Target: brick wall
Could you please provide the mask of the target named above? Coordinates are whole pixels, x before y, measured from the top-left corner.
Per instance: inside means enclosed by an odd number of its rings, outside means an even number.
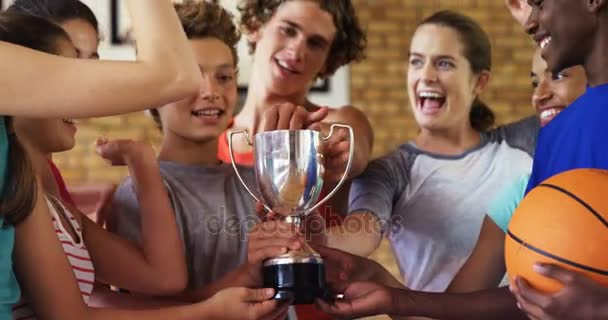
[[[481,23],[492,39],[494,64],[490,86],[482,97],[496,112],[499,123],[508,122],[530,114],[530,95],[529,72],[532,50],[532,43],[510,16],[500,0],[354,0],[360,19],[368,31],[369,48],[368,57],[364,62],[353,65],[351,69],[351,91],[352,103],[366,112],[375,130],[374,156],[380,156],[415,135],[416,127],[409,110],[406,86],[406,69],[409,40],[418,22],[438,9],[453,9],[466,13]],[[58,154],[55,158],[69,183],[118,182],[126,171],[119,168],[110,168],[94,154],[93,140],[102,134],[112,138],[137,138],[157,143],[160,136],[151,119],[142,113],[81,121],[79,125],[78,144],[75,149],[64,154]]]
[[[512,19],[500,0],[354,0],[361,20],[368,30],[369,46],[367,61],[352,66],[351,73],[352,102],[367,113],[375,131],[374,155],[379,156],[394,148],[401,143],[414,136],[417,128],[409,111],[406,87],[406,66],[409,40],[418,22],[438,9],[454,9],[465,13],[476,19],[491,36],[494,52],[494,63],[491,83],[483,98],[497,113],[499,124],[518,119],[531,113],[529,74],[533,46],[531,42],[519,26]],[[150,118],[139,113],[123,116],[84,121],[79,124],[78,145],[73,151],[55,157],[69,183],[104,182],[118,182],[125,173],[122,169],[110,168],[94,154],[93,140],[98,136],[134,138],[158,142],[159,135]],[[385,243],[375,256],[396,272],[388,247]]]
[[[491,37],[493,48],[493,72],[490,86],[482,97],[497,114],[499,122],[508,122],[531,113],[530,100],[531,92],[529,78],[532,44],[504,7],[502,0],[355,0],[360,18],[367,27],[369,40],[368,59],[364,62],[353,66],[351,83],[353,103],[365,110],[375,130],[376,138],[374,149],[374,155],[381,155],[415,135],[417,129],[409,108],[406,84],[406,68],[410,37],[414,32],[418,22],[438,9],[451,9],[460,11],[472,17],[481,24]]]

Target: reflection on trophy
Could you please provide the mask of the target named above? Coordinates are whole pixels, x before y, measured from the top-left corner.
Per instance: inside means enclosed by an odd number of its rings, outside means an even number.
[[[253,198],[262,203],[267,211],[272,211],[282,217],[286,222],[293,223],[299,228],[303,219],[332,197],[344,182],[350,170],[354,151],[353,130],[350,126],[333,124],[327,137],[322,137],[318,131],[310,130],[278,130],[256,134],[253,144],[255,161],[254,166],[258,189],[261,199],[256,196],[243,181],[235,164],[232,145],[232,137],[236,134],[245,134],[248,144],[252,144],[246,131],[230,132],[228,139],[229,148],[233,167],[240,181]],[[311,304],[317,298],[325,297],[328,292],[325,283],[325,271],[322,257],[306,244],[302,249],[288,252],[282,255],[266,260],[263,265],[264,287],[274,288],[276,292],[275,299],[283,300],[294,299],[294,304]],[[349,159],[344,174],[333,190],[325,197],[317,202],[323,186],[324,168],[323,157],[319,149],[322,142],[330,139],[336,127],[349,129],[350,141]]]

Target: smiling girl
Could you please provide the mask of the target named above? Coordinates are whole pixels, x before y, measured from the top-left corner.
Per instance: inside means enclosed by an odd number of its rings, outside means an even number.
[[[381,222],[383,233],[388,235],[407,287],[421,291],[443,292],[468,257],[476,242],[482,220],[495,193],[521,174],[529,172],[538,124],[536,117],[491,130],[494,119],[492,111],[481,101],[480,96],[489,83],[491,64],[491,46],[487,35],[472,19],[454,12],[440,11],[429,17],[420,24],[413,37],[409,54],[408,89],[412,111],[420,131],[414,140],[404,144],[395,151],[371,163],[365,172],[353,182],[350,195],[349,215],[373,215]],[[362,228],[355,237],[364,249],[372,243],[379,243],[382,234],[378,232],[366,232]],[[369,252],[358,252],[363,255]]]

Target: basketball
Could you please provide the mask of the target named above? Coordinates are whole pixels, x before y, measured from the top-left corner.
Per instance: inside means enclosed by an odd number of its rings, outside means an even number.
[[[508,274],[511,280],[516,276],[521,276],[538,290],[547,293],[552,293],[560,290],[562,286],[559,282],[536,273],[533,269],[533,264],[537,262],[551,263],[580,273],[608,287],[608,171],[593,169],[574,169],[549,178],[529,192],[515,211],[510,222],[505,242],[505,260]]]

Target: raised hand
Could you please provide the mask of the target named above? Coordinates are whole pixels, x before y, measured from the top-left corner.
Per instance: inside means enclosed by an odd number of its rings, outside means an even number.
[[[112,165],[117,166],[128,165],[131,160],[155,159],[155,155],[151,146],[146,143],[133,141],[128,139],[110,140],[106,138],[98,138],[96,141],[96,152],[105,159]]]

